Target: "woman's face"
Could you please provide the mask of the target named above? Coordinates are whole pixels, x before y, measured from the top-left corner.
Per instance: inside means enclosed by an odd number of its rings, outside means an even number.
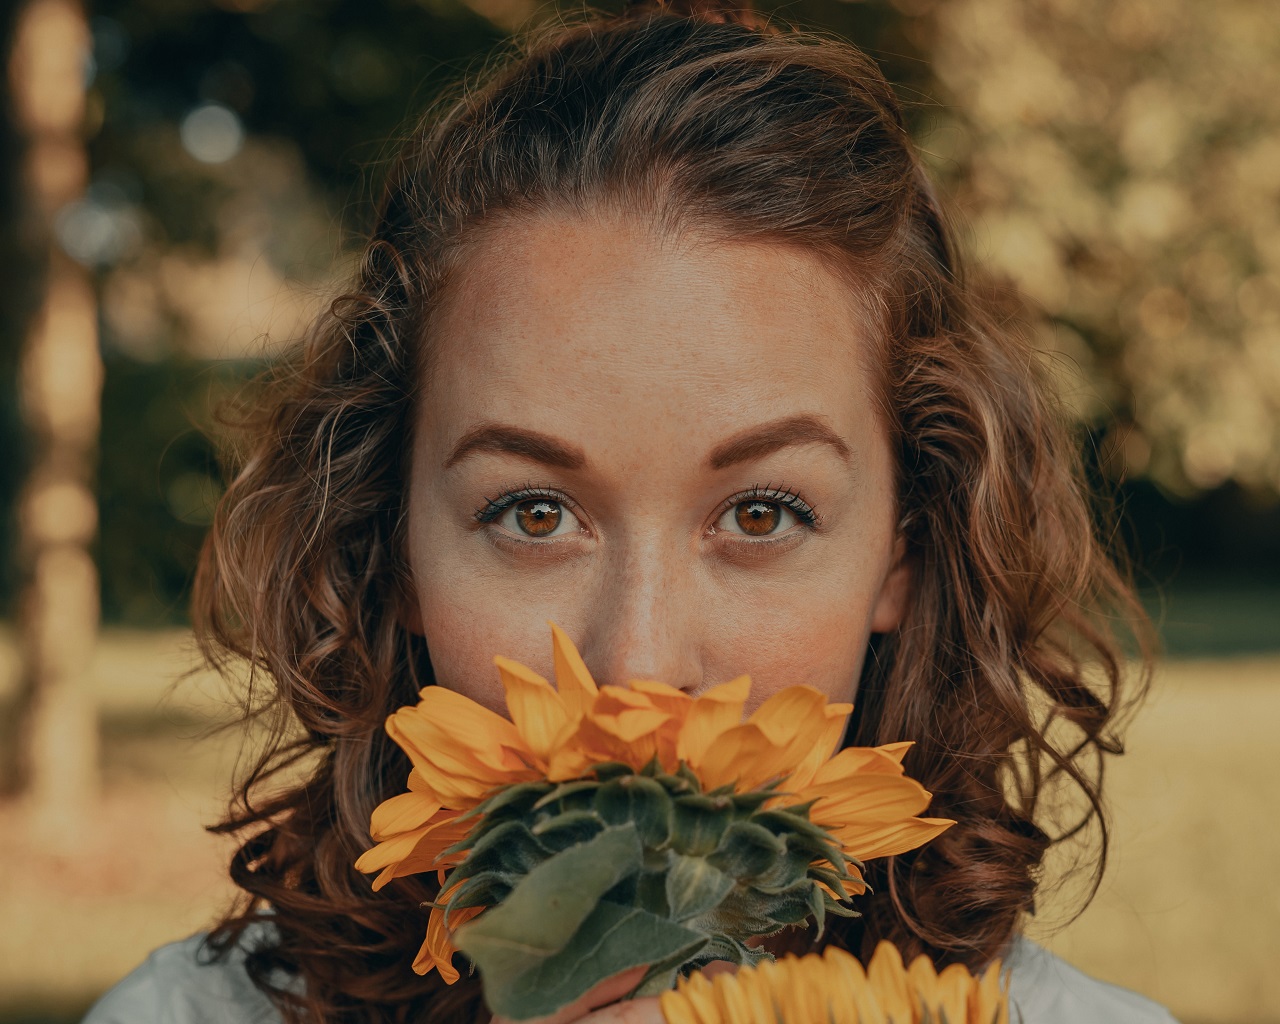
[[[871,633],[895,628],[908,598],[909,573],[896,534],[890,446],[873,404],[868,348],[849,290],[814,257],[776,245],[664,239],[634,222],[549,217],[504,224],[468,253],[434,322],[432,366],[418,412],[409,497],[409,551],[418,605],[407,613],[425,635],[437,681],[500,710],[504,701],[492,655],[504,654],[552,677],[551,619],[569,633],[598,683],[624,684],[635,677],[665,681],[695,695],[745,672],[752,677],[751,708],[781,687],[804,682],[839,700],[851,699]]]

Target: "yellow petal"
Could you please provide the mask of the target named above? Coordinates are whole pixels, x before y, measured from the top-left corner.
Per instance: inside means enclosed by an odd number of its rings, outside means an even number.
[[[812,787],[830,784],[858,775],[903,775],[903,770],[899,758],[879,747],[848,747],[839,751],[829,760],[818,767],[808,785]]]
[[[451,930],[445,926],[445,911],[439,907],[433,907],[430,914],[426,938],[413,963],[413,970],[419,974],[426,974],[433,968],[439,971],[442,979],[448,984],[453,985],[461,975],[452,964],[452,956],[457,951],[452,939]],[[475,906],[450,913],[450,921],[454,929],[482,912],[484,908]]]
[[[355,863],[356,870],[367,873],[379,871],[398,864],[411,853],[413,849],[427,832],[427,825],[411,831],[403,833],[382,842],[361,854]],[[392,876],[387,874],[385,880],[381,877],[374,882],[374,889],[380,889]]]
[[[519,734],[529,748],[540,760],[545,761],[553,748],[553,744],[570,717],[564,701],[548,681],[525,666],[497,655],[494,660],[498,668],[504,689],[508,710]]]
[[[379,804],[372,813],[370,825],[371,839],[382,841],[400,833],[420,828],[442,809],[439,800],[417,792],[411,791],[391,798]]]
[[[554,667],[557,689],[570,715],[578,718],[587,712],[598,691],[597,687],[578,651],[566,634],[555,623],[550,623],[553,639]]]
[[[784,746],[794,741],[801,736],[812,736],[815,741],[825,724],[824,711],[827,705],[825,695],[809,686],[791,686],[775,692],[749,717],[748,723],[758,726],[775,745]]]
[[[914,745],[914,741],[898,741],[900,742],[880,745],[873,749],[894,761],[900,765],[907,751]]]
[[[838,782],[812,785],[796,791],[804,800],[818,799],[812,812],[815,820],[843,822],[856,820],[865,823],[879,823],[897,820],[920,813],[927,807],[932,795],[916,781],[907,777],[868,774],[851,777]]]
[[[867,978],[863,966],[852,954],[838,947],[828,946],[822,955],[828,966],[833,991],[848,995],[848,1000],[840,1001],[846,1007],[852,1024],[885,1024],[885,1015]]]
[[[669,990],[661,993],[659,997],[659,1007],[666,1024],[701,1024],[688,999],[681,990]]]
[[[412,708],[401,709],[394,717],[400,724],[406,738],[413,742],[417,753],[424,760],[436,762],[442,751],[447,751],[456,759],[499,772],[506,772],[512,765],[511,759],[503,754],[503,748],[519,749],[524,745],[514,724],[503,716],[459,693],[441,686],[434,686],[423,689],[419,704]]]
[[[789,778],[788,783],[789,788],[802,788],[810,783],[818,770],[833,754],[845,732],[852,705],[848,704],[827,705],[824,711],[825,720],[822,731],[819,737],[806,753]]]
[[[923,846],[954,824],[954,820],[929,818],[909,818],[902,821],[868,827],[856,823],[830,829],[850,855],[862,861],[899,854]]]
[[[706,790],[736,782],[738,790],[752,789],[772,779],[782,777],[794,766],[785,749],[775,746],[756,723],[748,722],[725,731],[710,743],[696,771]]]
[[[896,947],[891,942],[883,941],[877,945],[866,971],[868,980],[885,1014],[896,1024],[900,1021],[905,1024],[919,1019],[918,1011],[919,999],[913,990],[900,954]]]
[[[468,834],[474,822],[459,823],[457,812],[443,812],[427,825],[384,842],[362,854],[354,866],[362,872],[381,871],[371,887],[377,892],[392,879],[436,868],[441,852],[462,839]]]
[[[938,1007],[948,1021],[968,1021],[968,1014],[969,993],[974,981],[968,971],[962,964],[950,964],[938,974]]]
[[[1008,1002],[1001,978],[1003,967],[1002,962],[998,959],[988,966],[979,983],[973,990],[970,1001],[970,1020],[978,1024],[1008,1024]]]
[[[724,732],[741,724],[745,703],[750,691],[751,684],[749,676],[744,675],[719,685],[696,699],[690,708],[680,730],[677,748],[678,757],[696,768],[700,765],[708,747]]]
[[[738,981],[735,973],[724,972],[711,979],[715,1001],[720,1012],[717,1020],[742,1024],[753,1024],[757,1017],[756,1007],[750,1001],[744,987]]]
[[[628,683],[628,687],[631,691],[644,695],[654,707],[682,720],[686,717],[694,702],[693,698],[677,688],[661,682],[646,680],[633,680]]]

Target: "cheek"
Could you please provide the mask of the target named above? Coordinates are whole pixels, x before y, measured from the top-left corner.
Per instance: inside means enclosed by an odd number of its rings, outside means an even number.
[[[505,698],[493,656],[500,655],[516,660],[551,680],[554,674],[549,619],[566,626],[567,609],[538,598],[539,589],[513,587],[510,580],[493,579],[486,574],[456,565],[427,567],[415,564],[422,629],[437,683],[465,695],[500,713],[505,713]]]
[[[763,639],[756,634],[743,634],[733,646],[739,661],[751,675],[752,687],[748,710],[753,710],[779,690],[791,685],[805,685],[821,691],[831,701],[852,701],[869,638],[848,616],[831,612],[817,617],[780,617]]]
[[[781,688],[802,684],[821,691],[832,701],[852,701],[870,639],[869,618],[871,593],[844,585],[823,586],[811,577],[802,592],[784,594],[768,600],[758,610],[721,621],[715,640],[718,650],[714,661],[717,676],[726,679],[748,672],[753,683],[748,710],[752,710]]]

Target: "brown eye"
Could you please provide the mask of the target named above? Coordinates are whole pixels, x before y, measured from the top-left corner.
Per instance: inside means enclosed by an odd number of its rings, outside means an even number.
[[[782,518],[782,508],[778,503],[756,500],[738,502],[735,511],[735,519],[742,532],[751,536],[763,536],[774,532]]]
[[[520,502],[514,507],[515,522],[521,532],[533,537],[545,537],[555,532],[562,519],[562,512],[559,503],[545,499],[533,499]]]

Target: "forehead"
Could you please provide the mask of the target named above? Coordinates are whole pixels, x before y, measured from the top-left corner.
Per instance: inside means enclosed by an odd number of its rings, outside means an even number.
[[[852,433],[870,401],[864,321],[852,288],[814,256],[793,246],[764,242],[727,241],[708,235],[663,236],[635,221],[552,215],[506,222],[469,246],[453,274],[429,332],[431,418],[447,430],[449,421],[596,412],[644,403],[667,418],[695,403],[702,423],[741,426],[745,403],[757,419],[794,412],[818,412]]]

